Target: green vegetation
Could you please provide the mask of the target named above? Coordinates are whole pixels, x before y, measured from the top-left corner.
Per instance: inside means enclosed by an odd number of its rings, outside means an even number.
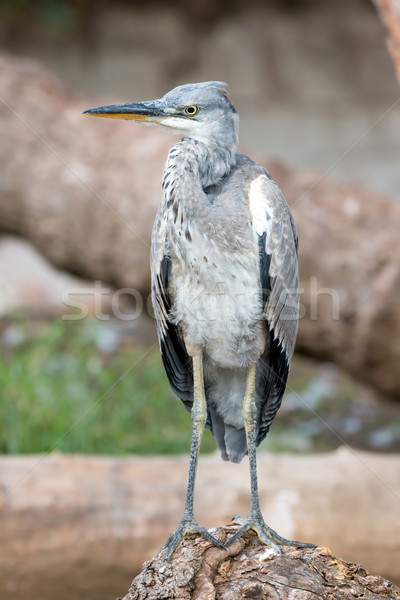
[[[119,345],[110,353],[101,348],[105,325],[95,322],[55,321],[43,326],[38,336],[29,334],[26,322],[17,320],[6,332],[12,343],[7,347],[2,346],[2,360],[0,364],[0,386],[2,398],[0,402],[0,453],[44,452],[51,450],[70,452],[115,454],[134,453],[147,454],[187,452],[190,447],[191,426],[189,414],[170,390],[157,348],[148,349]],[[211,434],[207,430],[202,449],[207,452],[216,448]]]
[[[91,319],[83,321],[37,321],[22,317],[0,322],[0,453],[37,453],[53,451],[105,454],[162,454],[189,453],[191,430],[190,415],[171,391],[163,368],[157,345],[147,348],[133,345],[124,323]],[[400,450],[399,406],[373,398],[331,365],[322,365],[309,360],[295,358],[283,404],[262,446],[263,450],[304,452],[329,450],[339,446],[342,440],[354,447],[393,452]],[[202,452],[211,452],[217,447],[208,429],[203,437]]]

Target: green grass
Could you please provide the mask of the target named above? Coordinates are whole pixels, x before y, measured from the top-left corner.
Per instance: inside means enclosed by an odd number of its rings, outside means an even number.
[[[7,322],[0,320],[0,453],[40,453],[54,450],[95,454],[165,454],[188,453],[190,447],[191,427],[190,415],[171,391],[162,364],[157,345],[150,349],[133,345],[123,323],[90,320],[80,321],[38,321],[15,317]],[[400,450],[399,407],[366,397],[348,377],[314,362],[295,357],[284,402],[261,448],[265,450],[301,452],[324,451],[337,447],[342,439],[353,447],[394,452]],[[213,451],[216,447],[210,432],[206,429],[202,446],[203,453]]]
[[[29,335],[27,322],[22,321],[13,323],[13,331],[24,340],[12,347],[1,347],[2,357],[0,364],[0,453],[31,453],[55,450],[70,452],[115,454],[136,453],[145,454],[186,453],[190,447],[191,426],[189,414],[170,390],[157,347],[149,351],[144,348],[120,345],[113,353],[102,352],[98,343],[99,325],[95,321],[79,322],[56,321],[44,325],[38,335]],[[215,450],[215,444],[210,433],[206,431],[202,451]]]

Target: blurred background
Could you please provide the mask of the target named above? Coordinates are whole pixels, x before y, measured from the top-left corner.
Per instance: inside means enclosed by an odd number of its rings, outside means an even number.
[[[66,532],[76,516],[93,509],[93,496],[113,488],[116,497],[104,501],[107,510],[120,500],[110,473],[101,480],[102,462],[86,463],[84,456],[64,463],[60,454],[115,455],[115,470],[133,455],[165,457],[149,459],[165,466],[158,476],[168,478],[169,457],[189,452],[191,418],[170,390],[161,363],[149,303],[148,237],[160,197],[159,183],[168,149],[176,140],[151,129],[133,127],[130,123],[93,122],[81,116],[81,111],[96,105],[159,97],[179,83],[221,79],[228,88],[240,116],[240,149],[267,166],[294,208],[300,234],[303,318],[286,398],[261,451],[303,455],[326,453],[345,447],[365,474],[365,489],[377,486],[379,512],[386,512],[376,530],[399,526],[399,480],[393,469],[400,450],[399,359],[400,89],[386,43],[387,33],[375,7],[367,0],[138,1],[47,0],[3,0],[0,4],[0,518],[5,519],[0,547],[11,550],[0,567],[2,598],[13,598],[24,593],[43,598],[83,593],[86,597],[107,598],[123,593],[141,562],[163,542],[164,530],[142,534],[141,543],[118,560],[118,544],[129,545],[123,519],[141,520],[129,513],[129,501],[104,540],[91,539],[91,559]],[[390,557],[382,574],[400,582],[399,535],[388,548],[383,536],[362,553],[336,543],[348,560],[364,560],[372,571],[384,549]],[[82,482],[79,459],[88,478],[97,468],[99,479],[91,490],[77,493]],[[350,529],[358,494],[342,504]],[[62,470],[69,500],[59,517]],[[54,479],[39,473],[47,459],[55,461]],[[211,433],[205,433],[202,453],[216,453]],[[42,563],[36,552],[41,526],[46,532]],[[368,467],[365,453],[379,453],[380,466]],[[186,477],[178,480],[174,492],[180,505]],[[58,563],[50,574],[48,555],[50,547]],[[343,309],[335,316],[325,295]],[[317,543],[333,544],[327,533]],[[226,478],[235,477],[235,471],[226,466]],[[319,279],[314,297],[312,277]]]

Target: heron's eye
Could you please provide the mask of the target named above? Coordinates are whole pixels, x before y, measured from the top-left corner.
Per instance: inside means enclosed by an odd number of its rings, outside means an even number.
[[[185,109],[185,113],[191,116],[195,115],[197,113],[198,109],[198,107],[193,105],[189,106],[188,105]]]

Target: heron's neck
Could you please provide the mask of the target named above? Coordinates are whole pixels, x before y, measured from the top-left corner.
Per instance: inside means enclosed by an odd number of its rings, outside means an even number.
[[[207,144],[191,138],[183,138],[170,151],[164,172],[163,185],[165,190],[172,187],[177,198],[190,200],[196,191],[200,192],[204,189],[217,183],[230,172],[235,162],[235,145],[227,146],[219,146],[214,143]]]

